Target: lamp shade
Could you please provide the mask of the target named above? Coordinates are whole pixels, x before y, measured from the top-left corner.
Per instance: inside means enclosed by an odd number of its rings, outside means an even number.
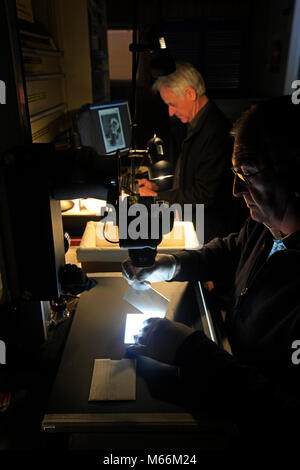
[[[174,174],[173,165],[169,161],[165,160],[161,160],[149,166],[148,173],[149,171],[149,180],[154,182],[159,188],[159,190],[166,190],[171,188],[173,182],[173,178]]]

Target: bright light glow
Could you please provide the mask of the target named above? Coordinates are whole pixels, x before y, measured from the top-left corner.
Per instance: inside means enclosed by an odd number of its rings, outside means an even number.
[[[200,249],[201,245],[197,237],[197,236],[193,223],[190,221],[181,222],[182,225],[183,223],[185,234],[185,249],[189,250],[193,250]]]
[[[149,314],[142,314],[129,313],[126,317],[125,333],[124,338],[124,343],[127,344],[134,344],[135,342],[134,336],[139,334],[141,329],[146,325],[142,324],[149,318],[158,317],[163,319],[164,315],[159,316],[157,313]]]
[[[100,214],[101,210],[101,207],[106,207],[106,201],[92,198],[81,199],[81,207],[82,209],[86,208],[88,211],[93,213]]]
[[[154,180],[161,180],[172,177],[174,175],[167,175],[165,176],[161,176],[154,178],[151,179],[151,181]]]
[[[161,245],[158,247],[164,249],[166,239],[172,241],[167,245],[171,247],[171,243],[174,243],[174,247],[178,247],[179,250],[178,242],[180,242],[180,249],[193,250],[200,249],[201,245],[198,239],[193,223],[190,221],[182,221],[178,220],[178,215],[176,212],[174,225],[172,231],[163,235],[163,239]]]
[[[164,37],[161,37],[157,40],[159,40],[160,48],[162,49],[166,49],[166,45]]]

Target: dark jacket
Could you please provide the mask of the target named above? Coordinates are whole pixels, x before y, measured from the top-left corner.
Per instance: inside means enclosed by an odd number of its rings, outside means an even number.
[[[204,229],[206,242],[217,236],[225,236],[237,229],[236,223],[238,203],[232,195],[233,178],[230,170],[232,151],[232,139],[229,134],[231,123],[212,101],[207,102],[195,127],[189,131],[181,143],[181,148],[176,147],[170,147],[170,159],[175,160],[174,153],[179,152],[181,156],[179,180],[177,188],[169,191],[159,191],[159,197],[171,204],[175,203],[184,204],[205,204],[204,215],[205,222]]]
[[[209,384],[209,390],[221,395],[230,415],[240,422],[246,423],[253,422],[258,430],[271,430],[282,436],[291,432],[293,425],[299,423],[300,413],[300,365],[292,363],[292,345],[295,340],[300,340],[300,230],[285,239],[286,250],[277,252],[268,257],[273,243],[273,238],[269,230],[263,225],[248,219],[239,234],[232,234],[224,239],[216,239],[197,252],[183,252],[177,255],[181,265],[180,273],[173,280],[180,281],[186,280],[225,279],[231,280],[232,290],[232,305],[226,316],[226,325],[233,356],[229,354],[207,338],[202,332],[196,332],[187,338],[177,353],[176,359],[183,375],[196,395],[204,388],[204,384]]]

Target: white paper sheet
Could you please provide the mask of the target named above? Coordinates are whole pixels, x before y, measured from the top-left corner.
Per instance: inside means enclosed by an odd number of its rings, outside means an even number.
[[[89,397],[89,401],[116,400],[136,400],[136,365],[135,360],[131,359],[112,360],[110,359],[95,359],[92,379]]]

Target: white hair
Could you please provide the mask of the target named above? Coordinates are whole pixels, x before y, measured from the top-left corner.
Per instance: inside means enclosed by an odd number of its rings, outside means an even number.
[[[206,91],[205,83],[201,74],[196,70],[192,64],[185,62],[176,62],[176,71],[168,75],[161,76],[157,78],[152,87],[153,92],[159,92],[164,85],[170,88],[176,96],[180,97],[184,95],[185,89],[188,87],[192,87],[196,92],[198,96],[204,95]]]

